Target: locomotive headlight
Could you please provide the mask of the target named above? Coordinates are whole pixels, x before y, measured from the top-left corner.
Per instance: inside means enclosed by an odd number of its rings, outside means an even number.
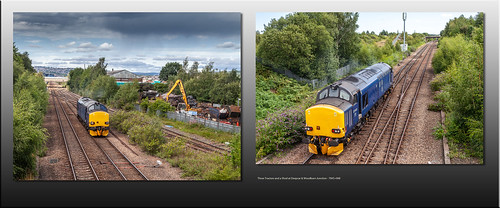
[[[307,131],[311,131],[314,129],[312,127],[308,126],[307,125],[304,129]]]
[[[90,124],[93,125],[96,123],[92,121],[91,120]]]
[[[109,125],[109,122],[107,121],[104,123],[107,125]]]
[[[342,132],[341,131],[340,129],[332,129],[332,133],[338,134]]]

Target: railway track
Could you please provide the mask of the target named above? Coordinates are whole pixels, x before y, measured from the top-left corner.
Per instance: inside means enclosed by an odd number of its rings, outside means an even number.
[[[134,163],[127,158],[110,140],[109,142],[109,137],[105,138],[90,138],[106,157],[110,164],[112,165],[123,180],[149,180],[137,167]],[[67,95],[71,96],[71,93],[64,92],[59,94],[59,97],[64,97],[66,105],[72,112],[72,114],[76,116],[76,101],[68,99]],[[112,136],[118,140],[123,143],[113,132]],[[130,149],[133,153],[137,155],[128,145],[123,145]],[[62,108],[62,105],[59,99],[59,103]]]
[[[134,163],[127,158],[108,138],[93,138],[93,140],[106,156],[110,162],[115,168],[119,173],[124,180],[149,180],[137,167]]]
[[[231,152],[228,148],[219,146],[215,144],[209,143],[208,141],[204,141],[200,139],[196,138],[192,136],[180,133],[168,128],[169,127],[162,127],[162,131],[169,137],[177,137],[186,138],[189,146],[194,149],[205,152],[216,152],[222,154],[227,154]]]
[[[404,74],[400,74],[395,83],[396,85],[403,81],[401,85],[395,86],[401,91],[396,101],[388,99],[384,102],[384,106],[377,116],[377,120],[369,125],[371,130],[365,144],[356,161],[356,164],[395,164],[410,120],[412,111],[429,61],[432,50],[435,44],[430,42],[422,51],[419,55],[420,61],[417,62],[417,56],[415,60],[406,64],[409,66]],[[412,99],[405,99],[405,97],[413,95]],[[413,67],[414,63],[418,63],[418,67]],[[420,77],[415,79],[419,73]],[[367,136],[361,133],[360,136]],[[409,75],[411,71],[413,74]],[[423,67],[421,65],[425,63]]]
[[[217,145],[218,144],[213,144],[207,141],[202,140],[189,135],[178,132],[173,130],[166,127],[162,127],[163,132],[168,136],[166,137],[180,137],[185,138],[188,143],[188,146],[199,151],[208,152],[214,152],[222,154],[226,154],[230,153],[230,149],[226,147]],[[73,93],[67,91],[63,94],[67,100],[71,100],[71,104],[75,107],[73,108],[76,109],[76,104],[77,100],[81,97]],[[127,148],[129,148],[132,152],[136,154],[128,145],[124,144]],[[116,134],[114,134],[111,130],[110,133],[114,135],[116,138]],[[119,138],[118,140],[123,143]],[[70,99],[67,98],[70,97]]]
[[[316,154],[311,154],[308,156],[306,156],[306,158],[302,163],[303,165],[308,163],[310,160],[311,162],[311,160],[315,155]]]
[[[55,94],[55,91],[52,91],[51,95],[54,103],[54,105],[65,146],[70,168],[73,176],[73,180],[100,180],[96,173],[80,140],[69,118],[60,101]],[[70,133],[67,132],[66,129],[71,129]],[[62,118],[61,111],[65,119]],[[57,109],[59,105],[60,110]]]

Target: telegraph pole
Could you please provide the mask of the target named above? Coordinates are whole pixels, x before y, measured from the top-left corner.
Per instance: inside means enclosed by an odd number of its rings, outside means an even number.
[[[405,41],[405,34],[406,36],[405,29],[405,22],[407,18],[407,13],[405,12],[403,12],[402,16],[404,23],[404,28],[403,32],[404,34],[404,38],[403,49],[401,50],[406,51],[407,47]]]

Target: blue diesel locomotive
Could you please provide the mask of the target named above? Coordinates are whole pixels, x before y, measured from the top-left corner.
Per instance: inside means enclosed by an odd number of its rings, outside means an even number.
[[[380,62],[336,82],[319,91],[314,105],[305,110],[306,125],[305,129],[308,136],[307,140],[309,152],[315,154],[338,155],[343,151],[344,147],[351,141],[354,130],[360,128],[362,123],[370,116],[372,110],[379,100],[389,93],[392,87],[393,81],[393,72],[391,67],[387,63]]]
[[[87,97],[81,97],[77,102],[77,111],[79,120],[81,120],[83,124],[88,131],[91,136],[107,136],[109,132],[109,116],[107,108],[103,104],[91,99]]]

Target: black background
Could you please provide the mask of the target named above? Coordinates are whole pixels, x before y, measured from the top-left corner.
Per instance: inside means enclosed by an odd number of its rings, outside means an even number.
[[[494,1],[453,3],[445,2],[433,2],[433,8],[419,2],[399,2],[400,8],[408,8],[419,11],[436,12],[440,9],[452,7],[451,11],[457,11],[457,6],[465,11],[485,11],[485,157],[483,165],[370,165],[366,166],[354,165],[255,165],[255,35],[255,12],[266,11],[269,4],[263,1],[254,3],[244,2],[207,2],[196,7],[194,3],[184,2],[169,10],[182,11],[192,8],[203,10],[204,6],[208,6],[205,11],[219,11],[242,12],[242,105],[243,109],[242,116],[242,181],[189,181],[175,182],[171,181],[149,182],[50,182],[39,181],[17,182],[12,180],[12,99],[12,48],[12,31],[4,31],[4,23],[12,24],[11,19],[5,19],[5,2],[2,2],[2,44],[2,58],[2,165],[2,177],[1,202],[2,206],[141,206],[285,206],[289,207],[300,206],[440,206],[467,207],[489,206],[498,207],[498,172],[499,168],[498,163],[498,108],[498,2]],[[271,180],[258,180],[257,177],[340,177],[340,180],[301,180],[293,181]],[[60,9],[59,3],[64,8],[79,7],[58,2],[42,6],[42,11],[68,11]],[[351,11],[374,11],[369,3],[364,3],[348,3],[352,7]],[[288,7],[284,10],[301,11],[302,7],[308,7],[311,3],[304,1]],[[23,11],[24,6],[10,2],[6,13],[14,11]],[[387,7],[395,2],[376,2],[374,9]],[[315,8],[333,5],[325,2],[316,2]],[[116,10],[116,2],[111,2],[106,8],[112,11]],[[269,8],[281,11],[275,1]],[[126,11],[129,7],[119,4],[121,11]],[[354,10],[359,5],[360,10]]]

